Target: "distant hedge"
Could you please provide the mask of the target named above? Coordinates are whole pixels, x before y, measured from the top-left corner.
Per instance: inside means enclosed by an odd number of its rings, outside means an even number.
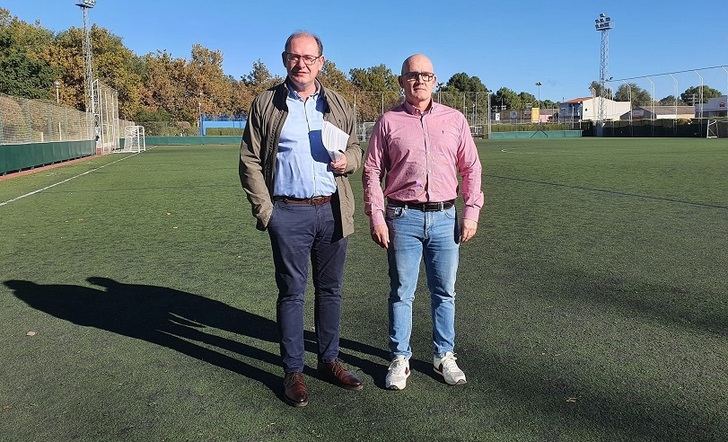
[[[243,129],[239,128],[206,128],[206,136],[234,136],[238,135],[242,136]]]
[[[532,131],[565,130],[572,129],[572,125],[568,123],[522,123],[516,124],[500,123],[498,124],[492,124],[491,128],[492,132],[501,132],[524,131]]]

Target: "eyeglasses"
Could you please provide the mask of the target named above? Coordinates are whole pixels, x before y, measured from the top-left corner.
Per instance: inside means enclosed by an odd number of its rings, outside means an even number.
[[[412,72],[408,72],[402,75],[405,81],[410,82],[414,82],[418,80],[425,82],[430,82],[435,78],[435,74],[430,72],[420,72],[414,71]]]
[[[284,52],[284,57],[286,62],[294,65],[298,64],[301,59],[303,60],[305,65],[309,66],[314,64],[317,60],[321,58],[321,55],[317,56],[307,55],[301,55]]]

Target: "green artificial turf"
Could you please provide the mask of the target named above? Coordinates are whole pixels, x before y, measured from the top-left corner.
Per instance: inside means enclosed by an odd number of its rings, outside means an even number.
[[[6,440],[622,440],[721,440],[728,434],[728,208],[728,141],[695,139],[586,139],[480,142],[485,203],[476,237],[462,247],[458,285],[456,351],[469,383],[449,388],[431,372],[429,300],[422,276],[414,309],[412,375],[404,392],[385,391],[388,273],[384,254],[369,238],[367,221],[362,212],[360,172],[351,178],[357,201],[357,233],[351,237],[345,278],[341,357],[367,384],[362,392],[347,392],[316,377],[311,290],[307,297],[307,380],[312,398],[308,407],[296,410],[282,402],[275,322],[275,287],[268,235],[257,231],[238,181],[236,146],[158,147],[136,156],[111,155],[0,182],[0,203],[89,171],[95,171],[0,207],[0,438]]]

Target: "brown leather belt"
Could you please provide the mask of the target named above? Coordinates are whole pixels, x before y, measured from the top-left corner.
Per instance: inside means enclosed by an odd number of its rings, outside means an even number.
[[[332,197],[330,196],[321,196],[309,198],[296,198],[281,196],[275,196],[274,199],[276,201],[281,201],[287,204],[291,204],[312,205],[317,206],[325,204],[330,202]]]
[[[418,210],[425,212],[434,212],[438,211],[447,210],[454,206],[454,200],[452,200],[441,202],[433,202],[417,203],[405,202],[389,199],[388,201],[388,205],[394,207],[399,207],[410,208]]]

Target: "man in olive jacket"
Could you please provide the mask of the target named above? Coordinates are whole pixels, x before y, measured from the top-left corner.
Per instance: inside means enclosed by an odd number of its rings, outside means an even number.
[[[318,37],[306,32],[296,32],[287,39],[282,57],[288,74],[284,82],[262,93],[254,99],[242,139],[239,172],[242,186],[251,204],[258,230],[268,230],[272,246],[278,292],[277,320],[284,373],[284,398],[293,406],[305,406],[308,402],[308,391],[303,379],[304,357],[304,297],[310,259],[315,290],[315,327],[318,344],[318,371],[334,383],[350,390],[362,390],[363,384],[338,360],[342,285],[348,235],[353,232],[354,199],[348,176],[361,166],[362,153],[355,132],[354,116],[351,107],[339,94],[322,86],[316,79],[324,63],[322,43]],[[346,149],[330,153],[323,144],[322,128],[328,122],[349,135]]]

